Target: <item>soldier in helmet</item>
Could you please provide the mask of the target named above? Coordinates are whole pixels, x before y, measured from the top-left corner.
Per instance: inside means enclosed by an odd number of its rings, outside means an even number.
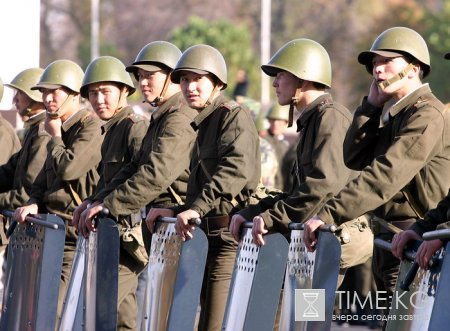
[[[416,31],[403,27],[393,27],[380,34],[374,42],[370,50],[359,54],[358,61],[365,66],[372,79],[370,88],[360,107],[355,112],[353,121],[345,140],[344,153],[346,164],[353,169],[360,170],[359,176],[347,185],[306,223],[304,240],[309,249],[313,249],[316,238],[315,230],[324,223],[339,225],[372,210],[377,217],[371,220],[375,237],[391,241],[395,232],[409,228],[414,218],[423,216],[427,211],[435,207],[445,195],[450,185],[450,114],[444,111],[445,107],[433,94],[429,86],[421,81],[430,73],[430,60],[426,42]],[[390,303],[399,269],[399,260],[389,253],[375,247],[373,255],[373,271],[378,290],[387,292],[386,303]],[[387,120],[382,119],[383,106],[390,104]]]
[[[2,151],[0,154],[0,165],[4,164],[8,161],[10,157],[20,149],[21,145],[19,138],[16,133],[14,129],[10,123],[0,115],[0,150]],[[0,102],[3,96],[4,88],[3,83],[0,78]]]
[[[274,148],[279,166],[276,174],[275,179],[274,187],[278,189],[283,189],[285,180],[284,177],[289,175],[289,173],[284,174],[281,167],[284,158],[289,148],[289,142],[285,139],[284,132],[287,127],[288,122],[289,118],[289,105],[282,106],[277,103],[270,108],[267,117],[269,123],[268,134],[264,137]]]
[[[47,145],[47,153],[44,165],[33,184],[30,193],[30,197],[24,205],[16,209],[14,216],[19,222],[24,222],[27,214],[48,213],[55,214],[63,219],[66,224],[66,236],[62,274],[58,305],[58,314],[61,313],[63,299],[69,281],[71,266],[75,252],[77,236],[75,227],[70,226],[75,208],[85,199],[93,194],[99,177],[97,167],[100,161],[100,148],[103,138],[101,134],[100,120],[86,109],[80,109],[80,89],[83,78],[83,71],[78,64],[69,60],[58,60],[51,63],[46,67],[39,80],[30,90],[40,90],[46,110],[45,128],[51,137]]]
[[[290,191],[262,199],[258,204],[249,207],[233,217],[230,229],[237,240],[241,224],[246,220],[253,220],[252,234],[256,243],[260,245],[264,244],[263,234],[271,230],[286,232],[289,222],[304,222],[323,205],[326,197],[336,194],[356,174],[345,166],[343,156],[343,142],[351,121],[351,114],[348,109],[334,101],[328,91],[331,86],[331,62],[326,49],[314,40],[303,38],[290,41],[277,51],[267,64],[262,66],[262,71],[275,78],[273,83],[280,105],[290,106],[288,117],[291,126],[294,108],[299,114],[297,125],[299,135],[294,166],[291,170],[293,178],[293,186]],[[367,222],[363,224],[364,220],[354,220],[352,227],[360,226],[362,235],[371,237]],[[355,264],[369,257],[366,253],[358,261],[354,258],[345,264]],[[339,282],[342,281],[345,270],[343,268]]]
[[[156,108],[152,114],[150,125],[143,139],[141,147],[128,163],[122,167],[108,183],[93,196],[91,206],[80,215],[80,226],[90,226],[90,220],[104,207],[108,208],[111,215],[117,219],[123,218],[138,212],[140,208],[163,207],[171,207],[184,203],[189,172],[188,168],[196,134],[190,124],[196,114],[195,110],[189,108],[180,91],[179,85],[172,82],[170,76],[177,62],[181,55],[181,51],[174,45],[165,41],[154,41],[144,46],[138,54],[134,63],[126,68],[138,80],[140,89],[145,100]],[[146,245],[149,241],[147,227],[143,225],[142,229]],[[133,309],[134,305],[128,305],[129,309]],[[137,313],[133,312],[130,316]]]
[[[199,330],[220,330],[224,314],[237,248],[237,243],[228,231],[229,217],[242,208],[256,188],[260,177],[260,160],[258,135],[249,110],[221,95],[220,91],[227,87],[227,70],[224,58],[218,50],[208,45],[199,44],[190,47],[182,55],[172,75],[172,80],[181,85],[181,90],[188,104],[198,112],[191,125],[199,132],[190,167],[191,171],[188,184],[185,205],[177,209],[151,209],[147,217],[147,224],[151,230],[158,216],[173,216],[177,214],[176,231],[184,239],[192,238],[191,225],[187,222],[193,218],[202,217],[201,228],[205,231],[209,244],[207,261],[201,297],[201,308]]]
[[[90,63],[86,69],[80,92],[81,96],[88,99],[99,118],[106,122],[102,127],[104,138],[101,150],[102,162],[100,179],[94,195],[83,201],[74,212],[73,226],[78,227],[78,216],[92,203],[96,193],[100,191],[111,182],[114,177],[132,158],[139,150],[148,127],[148,120],[139,115],[135,114],[127,102],[127,97],[134,93],[135,89],[132,80],[123,63],[115,57],[107,56],[101,56]],[[137,308],[135,295],[138,275],[145,265],[146,261],[137,260],[134,255],[127,252],[125,248],[129,244],[122,241],[120,246],[119,271],[118,306],[118,330],[136,330],[136,314]],[[133,228],[140,230],[140,212],[133,219],[130,215],[116,219],[122,236]],[[79,228],[81,234],[87,236],[90,230],[83,224]],[[143,234],[139,231],[135,240],[137,245],[141,244]]]
[[[450,227],[450,223],[448,219],[448,211],[450,208],[450,190],[444,199],[440,201],[436,208],[431,210],[422,218],[418,218],[414,224],[409,229],[394,235],[392,242],[392,251],[393,255],[400,259],[403,259],[403,251],[408,242],[415,240],[422,240],[421,237],[425,232],[432,231],[438,229],[447,229]],[[434,240],[424,241],[420,246],[416,254],[416,260],[421,268],[428,269],[431,258],[440,248],[444,246],[444,242],[438,238]],[[444,55],[445,59],[450,60],[450,52]]]
[[[25,125],[25,133],[22,147],[19,152],[13,155],[5,164],[0,167],[0,210],[9,209],[15,209],[25,204],[28,200],[32,184],[40,171],[45,161],[47,153],[47,144],[50,138],[44,127],[45,113],[45,108],[42,99],[42,92],[30,88],[37,84],[43,71],[41,68],[30,68],[19,73],[10,83],[5,85],[14,89],[15,93],[13,101],[17,110],[22,117],[26,118]]]

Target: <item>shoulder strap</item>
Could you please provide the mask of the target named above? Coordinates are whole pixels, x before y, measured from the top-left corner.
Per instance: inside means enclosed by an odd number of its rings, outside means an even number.
[[[184,203],[182,199],[175,191],[170,185],[168,188],[169,191],[175,199],[179,206],[180,205],[184,205]]]
[[[64,183],[66,183],[69,188],[72,198],[75,202],[77,206],[80,206],[82,203],[82,201],[80,197],[76,191],[75,191],[70,183],[70,182],[65,181]]]
[[[401,191],[411,207],[415,213],[419,218],[424,218],[424,214],[425,214],[420,207],[416,202],[414,198],[411,193],[407,187],[404,187]]]

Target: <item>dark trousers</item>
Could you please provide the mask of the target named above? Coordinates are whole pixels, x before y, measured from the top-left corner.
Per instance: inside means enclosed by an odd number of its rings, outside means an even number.
[[[201,308],[199,326],[199,330],[204,331],[208,331],[221,330],[232,274],[235,261],[237,248],[238,244],[232,237],[227,228],[210,231],[205,234],[207,234],[209,250],[208,252],[201,294]]]

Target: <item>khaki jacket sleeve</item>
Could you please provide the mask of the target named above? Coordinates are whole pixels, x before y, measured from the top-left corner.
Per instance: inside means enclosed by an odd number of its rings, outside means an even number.
[[[343,141],[348,128],[350,124],[350,118],[344,116],[334,109],[330,109],[321,113],[314,125],[317,133],[314,143],[312,155],[312,165],[301,165],[309,169],[305,175],[305,179],[299,185],[297,190],[287,198],[276,202],[274,206],[261,214],[267,227],[271,229],[272,227],[285,229],[290,222],[303,222],[315,214],[323,206],[325,202],[345,186],[351,175],[351,170],[345,166],[343,158]]]
[[[345,137],[343,150],[345,163],[350,169],[361,170],[366,166],[370,164],[374,157],[372,146],[377,142],[380,123],[380,116],[382,112],[382,108],[378,108],[374,107],[367,101],[367,97],[364,97],[362,106],[356,110],[352,123]]]
[[[4,194],[12,188],[14,181],[14,174],[16,166],[17,166],[19,154],[17,153],[12,156],[9,159],[6,163],[0,166],[0,192],[3,192],[2,195]],[[0,209],[3,205],[0,201]]]
[[[69,148],[65,146],[64,142],[61,137],[52,137],[47,147],[50,154],[53,168],[59,178],[64,181],[76,180],[87,173],[94,165],[99,163],[101,156],[99,152],[103,139],[100,128],[98,124],[98,120],[91,116],[83,121],[83,129],[78,132],[73,143]]]
[[[443,226],[447,228],[449,227],[447,215],[447,213],[450,207],[450,189],[446,197],[438,204],[436,208],[431,210],[425,215],[424,219],[420,219],[412,225],[410,229],[421,235],[426,232],[436,230],[438,226]]]
[[[217,202],[223,199],[231,202],[234,198],[238,196],[247,185],[252,182],[256,172],[257,178],[260,178],[260,165],[259,138],[250,115],[246,111],[234,110],[228,112],[224,119],[221,130],[221,134],[218,140],[218,163],[215,172],[210,174],[211,178],[202,188],[194,201],[191,205],[191,209],[196,210],[202,216],[207,214],[210,210],[216,206]]]
[[[172,184],[180,175],[184,171],[189,167],[190,158],[196,135],[190,124],[191,120],[182,111],[178,111],[168,116],[172,116],[165,127],[163,133],[158,139],[157,143],[148,157],[148,162],[139,166],[136,172],[120,185],[113,190],[104,200],[104,205],[110,210],[113,215],[127,215],[135,211],[137,206],[145,206],[156,198]],[[123,178],[131,172],[131,165],[119,174]]]
[[[28,162],[27,169],[24,179],[23,186],[17,189],[13,189],[0,195],[0,206],[7,206],[14,209],[24,205],[28,201],[32,186],[39,173],[43,167],[46,158],[47,152],[46,146],[50,138],[47,133],[37,135],[31,145],[27,158]],[[12,172],[10,177],[14,177],[14,172]],[[13,163],[17,165],[17,161]]]
[[[408,118],[404,126],[399,130],[394,141],[385,153],[375,158],[372,163],[361,171],[359,176],[347,184],[341,192],[328,202],[318,215],[324,222],[340,224],[360,216],[379,207],[388,201],[412,180],[415,176],[438,150],[442,144],[442,135],[436,134],[443,131],[444,122],[438,112],[428,111],[430,112],[416,112]]]

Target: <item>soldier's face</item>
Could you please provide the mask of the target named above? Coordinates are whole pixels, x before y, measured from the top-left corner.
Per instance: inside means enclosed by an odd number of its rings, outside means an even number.
[[[88,97],[91,104],[94,110],[101,120],[108,120],[114,116],[118,109],[124,106],[123,100],[126,100],[126,96],[121,96],[122,92],[121,88],[118,84],[103,82],[98,83],[94,83],[89,85],[88,90]]]
[[[67,110],[72,108],[75,104],[75,100],[72,100],[70,91],[63,87],[52,89],[42,88],[42,95],[44,103],[46,109],[49,114],[58,114],[57,116],[63,115]]]
[[[16,90],[16,92],[13,99],[13,102],[15,106],[19,113],[23,113],[30,105],[32,103],[32,99],[28,97],[29,96],[20,90]]]
[[[385,57],[377,54],[372,58],[373,72],[373,76],[378,85],[379,84],[386,80],[392,78],[400,72],[407,67],[408,63],[404,57]],[[383,90],[384,93],[391,94],[396,93],[401,91],[407,79],[407,75],[405,77],[398,81],[391,84],[384,89]]]
[[[159,97],[163,89],[165,81],[167,77],[167,73],[163,71],[150,72],[142,69],[138,69],[137,76],[139,80],[139,85],[141,92],[143,96],[147,102],[152,102],[158,97]]]
[[[273,82],[273,86],[275,90],[278,100],[279,105],[289,105],[293,97],[295,96],[296,90],[299,86],[300,80],[295,76],[288,72],[284,71],[279,71]]]
[[[214,82],[210,75],[202,75],[189,71],[182,71],[180,78],[180,87],[184,97],[191,108],[199,110],[203,109],[214,90]]]

